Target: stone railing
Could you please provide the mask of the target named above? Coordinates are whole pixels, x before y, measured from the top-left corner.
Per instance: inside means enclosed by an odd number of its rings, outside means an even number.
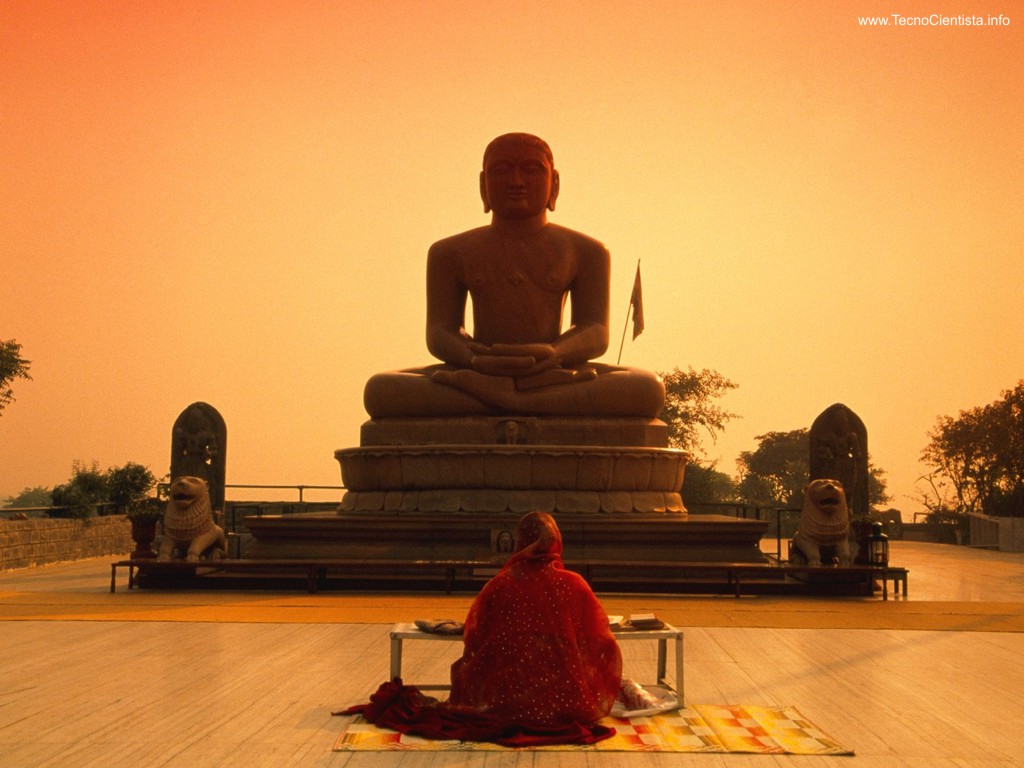
[[[84,519],[32,518],[26,520],[0,519],[0,570],[26,567],[35,565],[131,552],[134,546],[130,534],[130,524],[124,515],[112,515]]]

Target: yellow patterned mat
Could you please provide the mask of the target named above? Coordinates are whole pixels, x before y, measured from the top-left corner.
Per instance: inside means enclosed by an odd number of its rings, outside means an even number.
[[[591,745],[560,745],[528,748],[547,751],[604,751],[746,753],[820,755],[854,755],[853,751],[840,744],[808,720],[794,706],[766,707],[735,705],[690,705],[681,710],[652,716],[623,719],[608,717],[600,722],[616,729],[616,736]],[[430,740],[379,728],[354,715],[334,745],[334,751],[451,751],[506,750],[515,749],[487,742],[473,742]]]

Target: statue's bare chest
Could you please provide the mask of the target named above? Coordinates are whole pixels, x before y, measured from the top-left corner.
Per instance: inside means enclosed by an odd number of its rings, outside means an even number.
[[[498,296],[505,296],[515,301],[538,293],[537,298],[545,294],[560,302],[562,297],[570,288],[575,273],[576,257],[572,249],[563,247],[547,238],[533,237],[509,239],[488,242],[487,247],[472,255],[465,263],[465,277],[470,293],[475,296],[492,298]]]

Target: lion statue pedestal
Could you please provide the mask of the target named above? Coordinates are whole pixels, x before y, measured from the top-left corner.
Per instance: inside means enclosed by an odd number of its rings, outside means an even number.
[[[790,551],[790,561],[797,564],[805,559],[807,565],[816,566],[832,563],[837,560],[840,566],[849,566],[852,561],[849,542],[850,526],[850,515],[843,486],[839,481],[828,479],[815,479],[804,488],[804,500],[796,534],[793,539]]]
[[[182,554],[187,562],[196,562],[202,559],[222,559],[227,552],[227,541],[223,530],[214,523],[207,482],[199,477],[183,476],[174,480],[170,487],[168,503],[164,513],[163,526],[164,533],[157,559],[161,561],[169,561]]]

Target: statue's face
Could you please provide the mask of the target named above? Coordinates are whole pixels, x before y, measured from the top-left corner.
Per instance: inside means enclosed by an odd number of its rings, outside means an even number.
[[[558,188],[558,176],[542,149],[520,142],[508,142],[493,149],[487,157],[487,164],[481,175],[481,192],[486,208],[494,211],[497,218],[522,219],[537,216],[549,208],[553,210]]]

